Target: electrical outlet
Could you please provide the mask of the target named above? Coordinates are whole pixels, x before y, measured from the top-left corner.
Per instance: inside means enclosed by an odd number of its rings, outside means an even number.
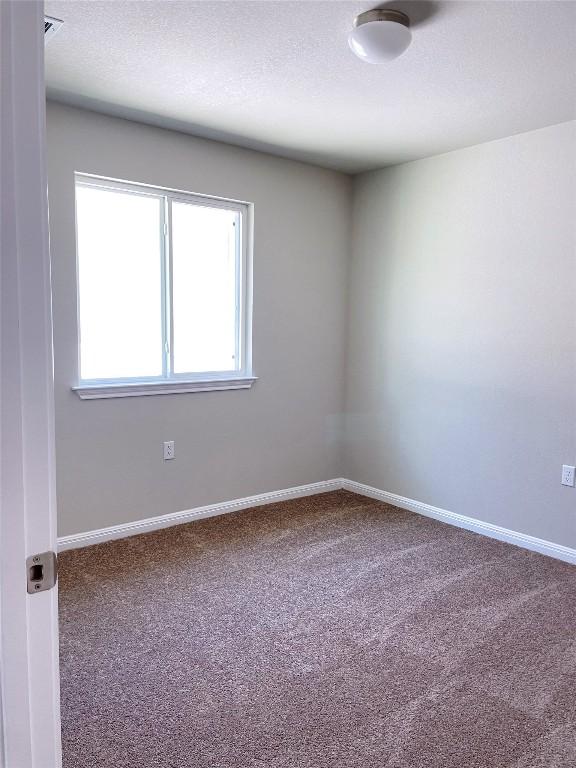
[[[163,456],[164,460],[171,460],[175,458],[175,450],[174,441],[167,441],[163,443]]]
[[[576,467],[569,465],[562,465],[562,479],[561,481],[563,485],[573,487],[575,486],[575,473]]]

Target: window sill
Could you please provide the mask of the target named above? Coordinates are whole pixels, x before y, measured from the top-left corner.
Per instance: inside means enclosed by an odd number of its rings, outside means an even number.
[[[81,400],[174,394],[242,389],[250,389],[258,377],[245,377],[198,380],[177,380],[171,381],[95,384],[85,384],[71,387]]]

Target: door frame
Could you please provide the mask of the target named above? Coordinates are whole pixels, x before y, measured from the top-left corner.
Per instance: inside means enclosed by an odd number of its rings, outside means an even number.
[[[27,594],[26,557],[46,551],[56,551],[56,512],[52,326],[46,158],[44,58],[44,9],[42,0],[0,0],[0,203],[1,213],[0,236],[0,652],[1,731],[0,766],[7,768],[61,768],[58,644],[58,618],[57,587],[31,595]]]

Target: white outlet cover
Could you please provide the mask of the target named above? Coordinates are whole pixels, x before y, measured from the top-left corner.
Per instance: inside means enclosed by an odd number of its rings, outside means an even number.
[[[163,456],[164,460],[171,460],[175,458],[175,450],[174,441],[167,441],[163,443]]]
[[[562,465],[562,479],[561,481],[564,486],[574,487],[575,483],[575,475],[576,467],[569,465]]]

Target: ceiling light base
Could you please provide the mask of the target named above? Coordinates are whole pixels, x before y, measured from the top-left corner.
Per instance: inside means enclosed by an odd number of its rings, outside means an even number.
[[[403,12],[391,9],[374,9],[362,13],[357,16],[354,21],[354,27],[358,27],[366,23],[375,22],[388,21],[398,23],[406,27],[410,27],[410,21],[408,16]]]

